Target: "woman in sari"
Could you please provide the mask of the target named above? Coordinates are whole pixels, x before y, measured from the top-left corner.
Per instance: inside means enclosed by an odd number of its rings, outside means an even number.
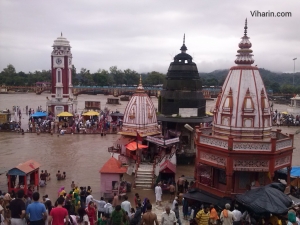
[[[96,210],[94,206],[94,202],[92,201],[90,201],[87,208],[85,210],[87,214],[89,219],[90,225],[94,225],[96,221]]]

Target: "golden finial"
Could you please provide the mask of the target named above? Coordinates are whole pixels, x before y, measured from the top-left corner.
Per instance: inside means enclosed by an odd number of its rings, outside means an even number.
[[[142,80],[141,75],[140,73],[139,85],[137,89],[144,89],[142,85]]]

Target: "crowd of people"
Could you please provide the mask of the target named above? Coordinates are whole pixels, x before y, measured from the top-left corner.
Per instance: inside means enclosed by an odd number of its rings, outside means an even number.
[[[160,224],[165,225],[187,224],[196,225],[288,225],[300,225],[300,211],[296,211],[290,210],[288,215],[271,215],[258,216],[235,203],[233,209],[230,204],[226,204],[223,208],[187,199],[186,200],[180,192],[186,192],[184,185],[186,179],[182,175],[177,181],[177,186],[163,198],[169,201],[162,208],[162,195],[161,182],[155,188],[155,202],[151,203],[150,199],[146,196],[143,201],[138,192],[131,203],[126,195],[122,198],[115,192],[112,198],[106,199],[102,197],[99,200],[93,197],[93,192],[91,186],[83,187],[78,187],[73,180],[70,186],[70,191],[65,190],[65,187],[61,187],[52,201],[47,194],[41,197],[39,193],[31,189],[24,193],[24,189],[20,189],[17,193],[0,193],[0,225],[23,225],[27,224],[34,225],[144,225],[156,225]],[[153,204],[158,209],[163,211],[160,218],[152,211]],[[47,182],[47,171],[40,177]],[[181,213],[179,206],[182,205],[182,211]],[[173,193],[177,191],[178,195]]]
[[[300,124],[300,115],[297,115],[295,116],[291,114],[287,114],[287,112],[281,112],[281,113],[276,110],[275,110],[272,115],[273,125],[276,126],[299,126]]]

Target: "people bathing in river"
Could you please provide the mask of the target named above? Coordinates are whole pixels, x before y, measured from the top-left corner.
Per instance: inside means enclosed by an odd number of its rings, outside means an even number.
[[[62,177],[62,173],[61,175],[60,170],[59,169],[56,175],[57,179],[57,180],[61,180]]]

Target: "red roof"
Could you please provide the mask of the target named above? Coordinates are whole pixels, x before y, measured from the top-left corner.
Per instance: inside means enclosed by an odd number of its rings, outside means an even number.
[[[18,165],[16,168],[22,171],[27,174],[28,173],[33,171],[37,169],[41,166],[39,163],[33,160],[29,160],[25,162]]]
[[[116,159],[117,158],[111,157],[103,166],[100,170],[99,172],[102,173],[108,173],[121,174],[126,173],[127,169],[126,167],[121,167],[121,162]]]
[[[159,171],[165,173],[176,173],[176,165],[175,165],[168,160],[167,161],[166,159],[164,163],[160,165],[160,167]]]

